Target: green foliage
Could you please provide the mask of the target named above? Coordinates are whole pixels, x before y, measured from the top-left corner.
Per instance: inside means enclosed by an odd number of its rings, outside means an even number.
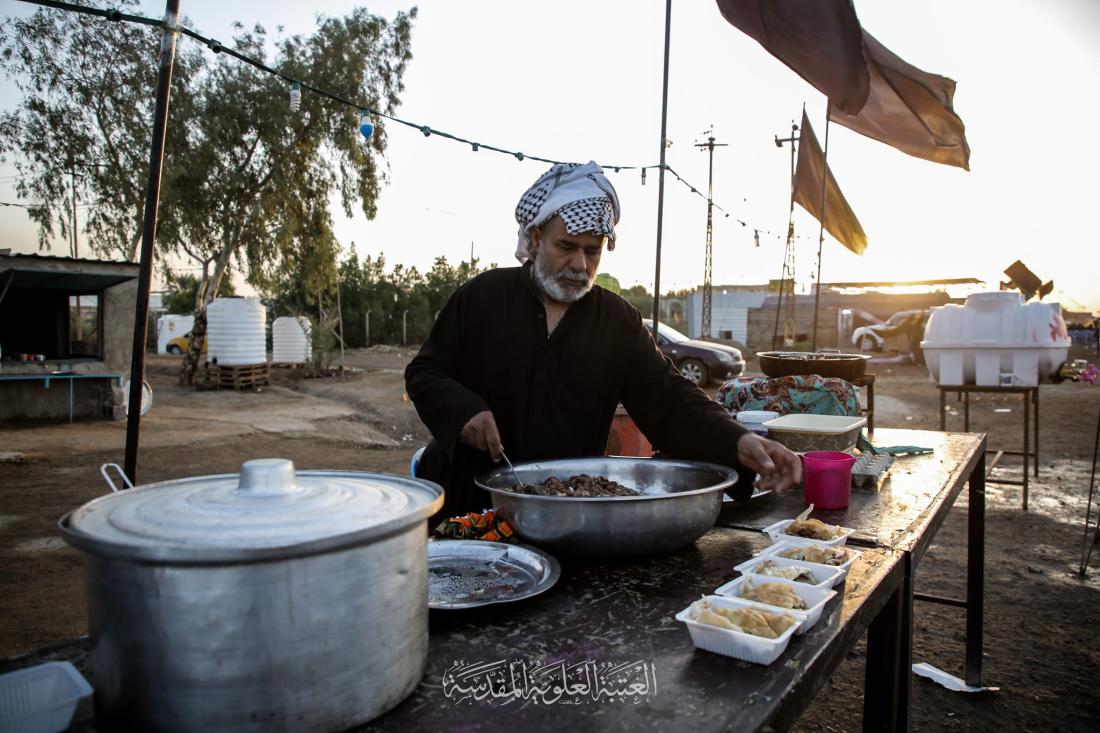
[[[601,287],[609,291],[617,294],[621,293],[621,286],[618,280],[610,274],[605,273],[601,273],[597,275],[595,283]]]
[[[236,271],[261,288],[294,271],[310,289],[331,284],[338,247],[332,234],[328,201],[335,196],[348,216],[357,208],[372,219],[384,173],[387,132],[381,124],[367,144],[358,133],[358,111],[306,91],[299,114],[288,111],[288,84],[225,54],[214,56],[181,35],[174,72],[158,222],[158,244],[165,252],[188,257],[202,268],[199,309],[216,295],[231,272]],[[0,69],[15,81],[23,96],[14,111],[0,116],[0,154],[14,154],[23,181],[17,193],[48,205],[30,212],[38,223],[42,243],[70,225],[65,186],[70,168],[80,174],[81,198],[97,200],[84,228],[93,250],[132,259],[140,237],[160,36],[159,29],[42,9],[29,19],[8,19],[0,28]],[[313,34],[270,41],[262,25],[248,30],[239,24],[231,45],[281,71],[388,113],[396,111],[407,65],[415,8],[389,21],[360,8],[341,18],[320,18]],[[136,0],[123,0],[111,6],[127,12],[138,12]],[[270,44],[276,48],[274,59],[264,58]]]
[[[197,293],[201,284],[201,279],[193,275],[183,274],[178,275],[168,272],[165,287],[162,297],[162,304],[168,314],[176,314],[189,315],[194,313]],[[219,295],[224,296],[230,296],[235,294],[235,290],[231,282],[227,281],[222,285]]]
[[[641,313],[643,318],[647,318],[652,316],[653,302],[653,298],[643,285],[636,285],[621,291],[620,295],[625,299],[636,307]]]
[[[339,264],[339,296],[346,345],[353,348],[367,345],[367,315],[369,311],[370,344],[421,344],[426,338],[437,315],[457,288],[483,270],[475,260],[451,266],[444,257],[438,257],[429,271],[422,274],[417,269],[397,265],[387,272],[384,256],[360,258],[350,249]],[[264,291],[266,304],[273,315],[302,314],[316,314],[318,302],[323,301],[326,308],[334,308],[337,301],[335,286],[312,292],[306,291],[300,283],[289,277],[274,284],[272,288]],[[318,343],[318,348],[339,346],[334,342]]]

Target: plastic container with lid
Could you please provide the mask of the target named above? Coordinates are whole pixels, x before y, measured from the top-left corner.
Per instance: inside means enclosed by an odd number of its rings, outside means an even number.
[[[757,410],[753,411],[746,410],[737,413],[736,418],[737,422],[741,424],[747,429],[754,433],[763,437],[768,437],[769,431],[764,424],[781,416],[778,412],[770,411],[761,411]]]
[[[763,425],[769,430],[770,437],[795,452],[812,451],[848,451],[856,446],[860,432],[867,422],[865,417],[807,414],[791,414],[769,421]]]

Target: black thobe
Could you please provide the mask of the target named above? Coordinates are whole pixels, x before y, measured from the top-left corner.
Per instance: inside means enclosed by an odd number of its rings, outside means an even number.
[[[473,477],[494,466],[487,452],[478,451],[458,441],[462,427],[477,413],[490,409],[500,432],[503,448],[513,462],[603,455],[616,407],[620,401],[655,449],[665,456],[718,463],[736,468],[740,477],[733,494],[744,499],[750,494],[755,473],[736,464],[736,443],[746,431],[715,401],[678,373],[672,362],[660,352],[636,308],[621,297],[597,286],[570,306],[553,332],[548,335],[545,310],[538,296],[530,264],[484,272],[459,288],[441,311],[426,342],[405,370],[407,393],[434,438],[420,465],[417,475],[440,482],[446,490],[443,518],[492,507],[490,494],[474,486]]]

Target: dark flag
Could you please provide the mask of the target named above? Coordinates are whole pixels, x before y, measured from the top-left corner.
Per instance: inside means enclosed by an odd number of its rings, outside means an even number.
[[[794,186],[794,201],[822,223],[825,229],[839,242],[856,254],[862,254],[867,247],[867,237],[858,220],[844,197],[827,165],[820,145],[803,110]],[[825,200],[825,216],[822,222],[821,208],[823,179],[828,178]]]
[[[869,94],[869,77],[867,65],[864,59],[860,25],[850,0],[716,0],[719,10],[727,21],[757,41],[769,52],[828,97],[834,107],[855,115],[864,106]]]
[[[953,110],[954,80],[925,72],[909,64],[891,52],[864,30],[862,34],[864,51],[870,76],[870,93],[862,109],[852,115],[832,104],[830,120],[916,157],[969,170],[970,152],[963,123]]]

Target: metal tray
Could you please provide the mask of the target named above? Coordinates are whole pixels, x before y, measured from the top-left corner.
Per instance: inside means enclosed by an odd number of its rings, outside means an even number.
[[[560,576],[560,565],[554,557],[533,547],[478,540],[431,540],[428,545],[428,575],[429,609],[464,609],[519,600],[539,594],[553,586]]]

